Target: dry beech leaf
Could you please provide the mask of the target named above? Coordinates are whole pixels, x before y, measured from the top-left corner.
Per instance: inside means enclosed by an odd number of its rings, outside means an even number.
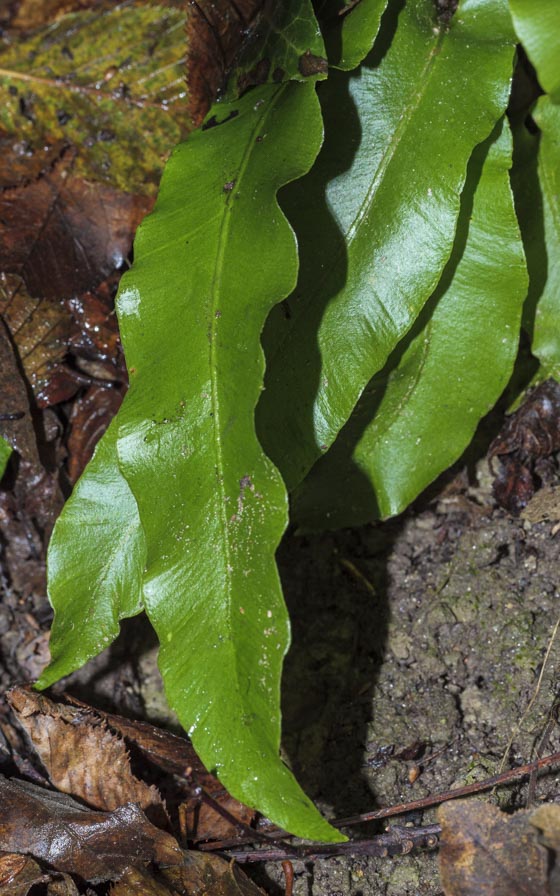
[[[31,690],[15,686],[8,694],[9,701],[20,723],[27,733],[52,783],[57,789],[80,799],[97,809],[112,810],[130,803],[138,804],[154,824],[168,827],[168,818],[163,801],[156,787],[147,785],[132,774],[129,755],[124,741],[110,730],[102,720],[91,712],[55,703],[48,698]]]
[[[438,813],[438,819],[442,827],[439,858],[441,880],[445,896],[554,896],[555,891],[550,888],[548,878],[548,857],[545,849],[540,845],[528,810],[521,810],[511,815],[504,814],[495,806],[485,802],[472,800],[458,800],[441,806]]]
[[[217,779],[208,772],[201,762],[189,740],[175,735],[147,723],[128,719],[96,710],[91,710],[138,749],[150,762],[169,774],[184,775],[187,769],[191,769],[197,783],[217,802],[237,819],[246,824],[250,824],[255,817],[255,812],[230,796]],[[209,806],[194,798],[183,803],[183,811],[186,822],[188,839],[195,841],[213,839],[227,839],[238,834],[236,827],[220,816]],[[88,708],[83,704],[75,701],[77,706]]]
[[[2,808],[0,819],[0,849],[26,854],[45,862],[58,871],[78,876],[92,883],[118,879],[130,865],[143,866],[153,861],[164,866],[182,862],[182,853],[173,837],[151,824],[138,806],[134,804],[123,806],[112,812],[97,812],[85,808],[67,795],[51,792],[32,784],[0,777],[0,801]]]

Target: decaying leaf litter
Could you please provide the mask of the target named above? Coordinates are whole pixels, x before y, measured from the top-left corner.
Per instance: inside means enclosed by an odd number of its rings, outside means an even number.
[[[423,553],[448,565],[449,580],[455,580],[457,567],[445,556],[450,544],[460,544],[469,558],[469,548],[484,555],[482,569],[498,567],[505,579],[508,563],[518,570],[520,557],[525,574],[541,565],[542,587],[549,590],[551,616],[553,612],[553,593],[547,553],[554,553],[554,509],[549,511],[546,523],[521,523],[509,519],[493,507],[489,512],[494,515],[491,524],[485,523],[486,534],[478,533],[484,541],[469,543],[469,534],[477,532],[477,522],[485,517],[480,508],[491,507],[492,500],[484,489],[476,493],[459,483],[455,491],[423,510],[418,517],[410,515],[393,532],[394,545],[370,545],[373,533],[328,538],[325,545],[308,542],[307,550],[318,550],[321,577],[327,569],[332,578],[331,588],[324,586],[317,594],[331,594],[331,603],[324,608],[315,607],[306,636],[312,667],[302,672],[311,682],[322,666],[334,662],[328,674],[333,678],[322,683],[323,699],[316,697],[316,680],[305,694],[298,693],[302,681],[301,670],[297,671],[291,697],[307,703],[291,716],[291,726],[298,742],[290,742],[290,707],[285,714],[288,720],[288,746],[294,762],[302,767],[302,779],[310,792],[325,801],[325,807],[347,815],[352,801],[358,796],[352,791],[363,775],[372,778],[373,791],[386,802],[398,801],[395,793],[384,793],[382,780],[386,769],[406,768],[406,776],[394,773],[393,784],[400,789],[399,795],[425,788],[432,774],[435,791],[442,788],[441,774],[447,774],[446,787],[455,770],[460,779],[465,772],[464,753],[453,744],[452,733],[464,726],[461,735],[468,751],[473,750],[475,769],[478,753],[489,765],[485,772],[493,771],[500,749],[498,726],[493,732],[493,710],[498,717],[498,705],[504,696],[492,676],[492,669],[485,672],[477,638],[484,636],[473,624],[480,605],[484,604],[483,595],[475,589],[470,618],[463,596],[460,607],[451,599],[451,615],[436,628],[438,645],[446,642],[445,624],[463,626],[462,642],[477,648],[469,665],[464,658],[467,669],[465,675],[459,675],[447,653],[439,666],[436,660],[426,674],[422,684],[416,683],[415,710],[401,706],[402,712],[389,711],[377,694],[374,703],[374,719],[380,717],[379,739],[372,762],[372,741],[368,739],[362,761],[353,761],[345,746],[345,739],[350,733],[351,751],[361,755],[361,746],[352,736],[352,714],[357,707],[361,713],[360,730],[365,733],[363,710],[370,705],[372,683],[369,676],[387,642],[389,656],[395,657],[395,669],[409,672],[416,664],[421,667],[414,639],[419,635],[426,638],[426,629],[419,633],[418,609],[427,601],[418,589],[412,608],[408,604],[409,626],[393,625],[387,618],[380,624],[383,614],[375,616],[376,635],[372,632],[374,621],[365,621],[366,611],[370,615],[373,601],[391,601],[394,615],[402,612],[407,603],[401,593],[403,603],[393,603],[400,587],[379,580],[378,570],[371,575],[368,556],[391,558],[398,568],[399,546],[409,566],[401,587],[407,591]],[[33,221],[29,222],[30,235],[14,248],[8,243],[5,274],[3,282],[6,297],[3,306],[5,325],[10,335],[5,341],[12,351],[12,366],[19,370],[14,358],[23,366],[30,386],[35,388],[35,400],[39,408],[44,408],[44,441],[40,445],[42,459],[38,462],[35,428],[29,426],[29,399],[21,387],[21,376],[12,378],[12,391],[5,393],[15,398],[16,404],[3,412],[15,418],[8,421],[17,432],[24,458],[41,485],[31,496],[28,485],[30,473],[18,477],[23,495],[7,488],[6,509],[3,518],[10,585],[7,589],[6,642],[6,677],[36,678],[46,658],[46,641],[44,630],[48,614],[45,604],[42,576],[44,542],[61,500],[55,474],[71,445],[67,427],[69,418],[77,421],[73,433],[81,431],[80,420],[86,418],[89,423],[99,416],[98,430],[94,426],[72,450],[72,456],[66,459],[69,478],[73,481],[90,453],[97,435],[104,429],[115,410],[123,391],[124,373],[111,304],[114,291],[110,282],[116,263],[126,256],[133,230],[141,215],[149,206],[149,199],[133,196],[124,203],[124,220],[114,213],[111,195],[101,192],[91,196],[92,208],[86,218],[93,214],[94,209],[103,208],[103,223],[98,240],[93,240],[94,247],[101,246],[99,254],[83,268],[72,261],[71,246],[59,250],[60,233],[74,228],[89,249],[93,241],[83,233],[84,219],[75,213],[77,191],[66,190],[68,166],[74,172],[72,153],[68,157],[66,148],[56,147],[55,158],[38,160],[34,152],[31,157],[38,166],[27,178],[19,173],[16,184],[8,179],[5,195],[8,208],[20,208],[26,197],[23,187],[38,181],[41,189],[46,191],[45,209],[55,208],[54,222],[61,221],[63,227],[47,233],[43,247],[45,255],[32,265],[29,256],[31,247],[36,251],[37,239],[33,232]],[[343,892],[367,893],[372,892],[403,893],[414,892],[439,892],[435,880],[431,891],[424,888],[432,884],[422,878],[423,871],[415,870],[417,859],[404,860],[390,872],[381,870],[375,883],[366,859],[358,861],[332,860],[324,869],[316,870],[314,881],[308,885],[303,867],[296,867],[296,893],[309,885],[315,893],[335,892],[337,887]],[[146,682],[153,681],[153,676],[142,674],[140,681],[137,668],[128,666],[124,681],[117,684],[121,671],[107,673],[104,684],[105,699],[112,708],[142,713],[142,705],[153,703],[154,695],[144,690]],[[76,892],[76,883],[67,876],[69,867],[62,862],[59,875],[51,878],[32,860],[18,861],[14,857],[6,861],[5,886],[20,887],[21,892],[38,880],[50,887],[50,892]],[[121,893],[144,891],[166,893],[186,887],[183,870],[165,880],[152,881],[142,866],[157,854],[143,845],[135,847],[140,866],[125,872],[114,891]],[[524,595],[523,623],[519,625],[510,595],[503,605],[512,630],[506,636],[508,657],[516,638],[533,637],[534,656],[540,656],[546,646],[547,631],[534,632],[528,615]],[[431,725],[424,723],[419,729],[426,732],[424,741],[415,737],[411,743],[409,732],[418,728],[418,716],[427,711],[423,694],[436,692],[438,688],[453,698],[457,712],[453,715],[450,704],[443,700],[443,710],[438,699],[434,702],[443,716],[438,720],[430,717]],[[14,762],[25,777],[33,777],[28,752],[4,715],[7,744],[5,755],[12,753],[8,768]],[[332,621],[321,633],[318,620],[334,617],[335,589],[341,587],[347,592],[349,621],[347,630]],[[517,682],[519,657],[513,667],[511,684],[519,688],[521,704],[516,712],[519,719],[534,682],[529,661],[523,690]],[[346,749],[346,756],[334,768],[331,780],[322,760],[316,760],[321,753],[319,746],[335,755]],[[59,817],[67,824],[66,812],[77,819],[83,807],[63,800],[53,800]],[[350,608],[355,606],[357,593],[363,610],[364,633],[360,636]],[[95,690],[94,671],[76,676],[76,688]],[[552,681],[549,688],[540,695],[542,718],[554,704]],[[42,346],[47,342],[47,354],[36,363],[30,359],[27,369],[23,358],[33,357],[34,339]],[[446,772],[436,766],[441,752],[454,754],[456,766],[452,762]],[[364,788],[357,803],[352,808],[357,811],[372,804],[370,788]],[[526,736],[519,733],[519,758],[527,757],[531,748]],[[250,884],[239,884],[233,876],[222,892],[232,892]],[[392,691],[398,701],[410,693],[406,684],[399,698],[394,678],[386,695]],[[78,276],[78,283],[68,290],[68,297],[60,301],[74,270]],[[89,879],[83,865],[70,865],[69,872]],[[307,545],[295,542],[286,546],[286,551],[300,553]],[[500,605],[500,596],[493,595],[494,601],[486,608],[491,616]],[[36,297],[38,283],[58,284]],[[498,551],[493,552],[491,535],[503,540]],[[115,877],[122,873],[130,854],[126,853]],[[111,254],[120,229],[122,242],[117,251]],[[425,757],[435,753],[436,773]],[[24,788],[25,800],[35,799],[34,792]],[[481,751],[474,748],[477,735],[485,748]],[[534,604],[542,614],[542,604],[535,593]],[[367,656],[366,675],[358,670]],[[37,208],[37,199],[29,195],[30,207]],[[36,228],[44,232],[40,211]],[[68,270],[61,267],[61,259],[69,259]],[[430,532],[438,547],[422,535]],[[45,413],[53,405],[58,407],[55,415]],[[95,164],[100,164],[107,156],[96,155]],[[380,673],[376,686],[381,691],[383,677]],[[345,803],[344,788],[353,797]],[[131,816],[138,828],[138,816],[133,810]],[[462,574],[467,579],[472,569],[463,569]],[[82,863],[88,861],[87,853],[78,857]],[[27,341],[16,335],[23,328]],[[303,589],[297,584],[293,592],[303,594]],[[143,663],[148,670],[151,657],[146,657]],[[34,857],[45,860],[45,853],[37,853]],[[124,816],[117,824],[125,830]],[[380,767],[374,777],[370,769],[375,769],[376,764]],[[17,874],[22,874],[22,885],[17,883]],[[458,591],[464,585],[459,574]],[[307,576],[300,567],[302,583]],[[375,583],[372,591],[368,586],[372,579]],[[483,734],[475,726],[482,723]],[[372,635],[369,645],[365,633]],[[500,664],[501,675],[507,666]],[[512,805],[520,798],[514,794]],[[96,880],[95,868],[90,879]],[[385,708],[389,718],[382,718]],[[71,327],[74,339],[67,334]],[[342,654],[343,644],[349,653]],[[492,698],[488,709],[488,692]],[[443,556],[436,557],[439,547]],[[106,331],[100,338],[100,327]],[[509,707],[515,716],[515,705]],[[76,190],[84,189],[76,182]],[[488,660],[495,658],[491,650]],[[495,685],[498,694],[491,693]],[[120,692],[120,701],[114,698]],[[424,573],[427,566],[424,556]],[[449,588],[449,581],[442,588]],[[24,103],[23,110],[29,112]]]

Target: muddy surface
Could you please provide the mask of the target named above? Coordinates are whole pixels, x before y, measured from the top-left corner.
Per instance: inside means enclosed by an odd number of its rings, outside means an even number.
[[[304,787],[330,817],[342,817],[417,798],[477,780],[530,760],[538,749],[546,753],[560,749],[560,730],[549,722],[558,693],[559,640],[551,640],[558,613],[560,536],[552,518],[539,523],[515,518],[494,506],[483,463],[480,467],[482,482],[471,488],[461,484],[388,523],[319,536],[287,536],[280,553],[281,571],[293,624],[293,645],[287,661],[284,688],[284,753]],[[144,621],[131,620],[115,647],[62,684],[68,691],[106,708],[174,726],[166,709],[155,665],[156,647]],[[425,853],[389,859],[339,858],[295,865],[294,896],[438,896],[437,853]],[[17,595],[6,588],[0,616],[2,639],[1,687],[36,675],[46,655],[47,608],[40,594]],[[281,868],[271,864],[252,872],[271,896],[284,893]],[[512,785],[489,797],[506,809],[525,805],[527,785]],[[552,799],[558,793],[558,777],[551,773],[538,781],[536,800]],[[399,823],[428,824],[436,818],[432,810],[398,819]],[[367,837],[384,829],[378,822],[352,829],[353,836]],[[0,720],[5,726],[8,710],[2,705]]]

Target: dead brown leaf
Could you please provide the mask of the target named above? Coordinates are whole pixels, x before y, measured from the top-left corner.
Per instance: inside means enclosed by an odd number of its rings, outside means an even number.
[[[188,0],[187,35],[188,56],[187,61],[187,77],[189,112],[193,124],[196,128],[201,124],[210,107],[224,87],[230,69],[264,8],[271,0],[244,0],[234,3],[223,0]]]
[[[76,380],[63,376],[63,362],[67,353],[71,327],[71,316],[61,300],[37,299],[30,296],[21,277],[16,274],[0,273],[0,312],[14,342],[27,381],[34,393],[37,404],[42,407],[68,399],[79,389]],[[56,381],[57,388],[52,389]]]
[[[123,806],[112,812],[97,812],[85,808],[67,795],[47,791],[33,784],[0,777],[0,799],[2,806],[0,821],[0,849],[32,856],[61,872],[74,875],[93,883],[119,879],[128,866],[145,866],[152,861],[165,866],[182,862],[182,853],[173,837],[151,824],[138,806],[134,804]]]
[[[194,851],[184,853],[184,860],[182,864],[167,868],[161,869],[161,876],[173,891],[185,896],[234,896],[263,896],[263,891],[252,882],[234,863],[217,856]]]
[[[129,754],[123,740],[109,730],[104,721],[90,711],[55,703],[45,696],[30,689],[15,686],[8,694],[8,700],[20,723],[25,730],[52,783],[57,789],[80,799],[95,808],[110,811],[134,802],[142,808],[153,823],[166,828],[169,822],[163,801],[156,787],[147,785],[132,774]]]
[[[93,711],[132,744],[152,763],[167,773],[184,776],[186,771],[190,770],[197,784],[236,819],[245,824],[249,824],[255,819],[255,812],[237,801],[226,791],[218,780],[208,772],[198,757],[190,741],[144,722],[137,721],[106,713],[96,709]],[[210,806],[200,802],[199,797],[193,797],[182,803],[182,812],[186,822],[186,835],[189,840],[227,839],[238,834],[237,828],[231,823],[217,814]]]
[[[58,300],[90,290],[121,265],[130,248],[132,234],[151,205],[151,200],[119,191],[107,185],[91,183],[72,176],[73,151],[67,150],[38,178],[22,185],[4,189],[0,195],[0,270],[21,275],[30,296]],[[9,158],[2,164],[11,166]],[[0,162],[0,181],[3,166]]]
[[[92,6],[92,0],[20,0],[10,23],[10,27],[26,30],[37,28],[64,14],[82,9],[86,9]]]
[[[501,506],[513,513],[518,513],[525,507],[540,484],[544,484],[556,474],[555,465],[550,456],[560,450],[560,384],[552,380],[547,380],[532,391],[524,403],[507,421],[502,430],[489,447],[490,466],[497,456],[500,461],[500,468],[495,478],[493,489],[496,499]]]
[[[158,874],[152,876],[144,870],[134,868],[128,869],[123,876],[111,889],[111,896],[188,896],[263,896],[263,891],[258,887],[236,866],[217,856],[188,851],[184,856],[184,864],[161,870]]]
[[[123,391],[113,388],[109,386],[93,385],[82,395],[73,404],[69,422],[70,432],[67,443],[69,455],[67,469],[69,479],[72,484],[76,482],[92,456],[96,445],[120,407],[124,395]]]
[[[43,871],[34,860],[26,856],[7,853],[0,855],[0,893],[4,896],[27,896],[31,889],[41,885],[41,892],[45,892],[50,896],[78,896],[79,892],[73,880],[69,875],[56,872]]]
[[[540,831],[540,841],[552,855],[553,859],[551,866],[549,881],[549,889],[552,896],[559,896],[560,892],[560,804],[546,804],[533,811],[530,818],[531,824]]]
[[[557,896],[558,891],[551,890],[548,878],[548,860],[546,851],[539,843],[532,824],[530,811],[522,810],[508,816],[495,806],[478,800],[458,800],[441,806],[438,812],[438,819],[442,827],[439,858],[441,880],[445,896],[546,896]]]

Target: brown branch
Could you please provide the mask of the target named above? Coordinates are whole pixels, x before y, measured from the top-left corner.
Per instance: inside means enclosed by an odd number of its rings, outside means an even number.
[[[392,826],[387,832],[366,840],[360,840],[339,844],[318,844],[307,846],[295,846],[288,851],[284,849],[258,849],[253,851],[241,850],[231,850],[223,854],[239,863],[272,862],[284,862],[288,859],[312,860],[340,855],[386,857],[405,855],[418,848],[433,849],[438,845],[441,828],[437,823],[421,827]]]
[[[469,785],[431,795],[411,802],[398,804],[382,809],[332,821],[331,824],[336,827],[345,827],[382,818],[386,818],[416,810],[430,807],[451,800],[490,789],[498,785],[508,783],[536,772],[543,768],[560,763],[560,753],[555,753],[533,762]]]

